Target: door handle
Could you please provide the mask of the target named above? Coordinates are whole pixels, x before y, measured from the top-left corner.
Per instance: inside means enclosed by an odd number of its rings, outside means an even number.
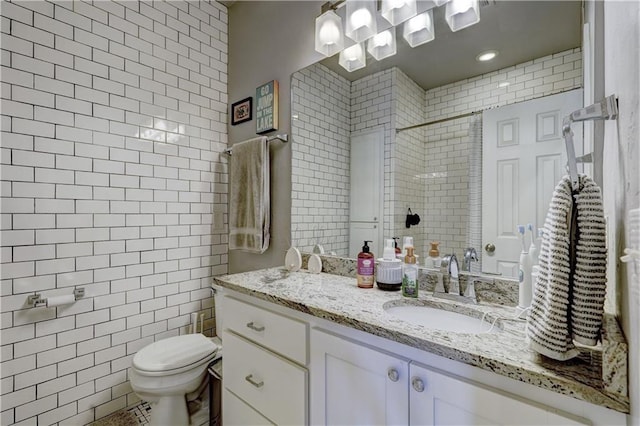
[[[415,391],[419,392],[423,392],[425,390],[425,386],[423,380],[420,378],[416,376],[415,375],[412,379],[412,385]]]
[[[393,382],[397,382],[399,379],[399,372],[394,368],[389,368],[388,371],[388,378]]]
[[[487,243],[484,248],[487,253],[491,253],[490,254],[495,252],[495,245],[491,243]]]

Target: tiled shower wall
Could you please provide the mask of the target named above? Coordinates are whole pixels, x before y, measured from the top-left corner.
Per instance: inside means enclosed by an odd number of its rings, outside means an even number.
[[[493,107],[506,105],[582,87],[582,56],[580,47],[540,58],[507,68],[426,91],[426,121],[432,121]],[[441,241],[441,255],[455,252],[460,258],[468,244],[467,235],[469,188],[469,142],[468,133],[470,118],[463,118],[425,127],[425,159],[424,163],[425,183],[425,214],[423,218],[428,239]],[[499,88],[498,83],[506,81],[511,83],[505,88]],[[476,246],[479,256],[482,251]]]
[[[126,374],[134,352],[156,339],[186,333],[191,313],[205,314],[205,333],[213,333],[213,307],[209,288],[212,275],[227,272],[226,202],[228,161],[220,154],[226,146],[227,8],[214,2],[183,1],[159,2],[94,2],[2,1],[2,88],[2,267],[1,276],[2,424],[85,424],[136,402]],[[84,287],[85,297],[67,306],[29,308],[26,296],[39,292],[43,298],[71,294],[75,287]]]
[[[349,242],[349,228],[350,112],[350,82],[322,65],[315,64],[293,74],[292,78],[293,118],[292,132],[294,142],[292,146],[292,188],[291,201],[292,205],[291,234],[295,246],[305,252],[311,252],[315,244],[321,243],[326,250],[347,257]]]

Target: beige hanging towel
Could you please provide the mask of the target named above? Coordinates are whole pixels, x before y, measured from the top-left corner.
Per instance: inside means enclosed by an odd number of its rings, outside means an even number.
[[[557,360],[567,360],[579,355],[573,341],[588,345],[595,345],[599,338],[602,321],[606,288],[606,236],[603,206],[600,188],[591,178],[581,174],[579,178],[579,188],[573,197],[570,178],[566,175],[556,187],[548,210],[539,257],[539,274],[534,286],[532,304],[527,323],[527,336],[530,348],[539,353]]]
[[[262,253],[268,249],[270,236],[270,167],[267,137],[259,137],[242,142],[234,144],[231,157],[230,168],[229,235],[229,248],[232,250],[236,249],[256,253]]]

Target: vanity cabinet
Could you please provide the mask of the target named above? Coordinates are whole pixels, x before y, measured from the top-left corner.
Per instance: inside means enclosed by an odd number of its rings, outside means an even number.
[[[261,424],[302,425],[307,423],[308,380],[307,363],[307,324],[271,311],[226,296],[222,305],[224,318],[222,334],[223,350],[223,424]]]
[[[295,310],[226,289],[221,288],[215,296],[222,298],[221,311],[215,313],[222,319],[223,365],[223,423],[227,425],[266,424],[289,425],[353,425],[357,424],[378,425],[468,425],[491,424],[536,425],[602,425],[625,424],[624,414],[520,382],[465,364]]]

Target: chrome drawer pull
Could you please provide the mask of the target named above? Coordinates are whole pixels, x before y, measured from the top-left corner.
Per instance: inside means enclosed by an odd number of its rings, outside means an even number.
[[[250,322],[246,324],[247,327],[257,332],[261,332],[265,330],[265,327],[263,326],[256,326],[255,327],[254,322]]]
[[[263,381],[257,382],[253,380],[253,375],[251,374],[247,376],[246,375],[245,380],[257,388],[261,388],[264,384],[264,382]]]

